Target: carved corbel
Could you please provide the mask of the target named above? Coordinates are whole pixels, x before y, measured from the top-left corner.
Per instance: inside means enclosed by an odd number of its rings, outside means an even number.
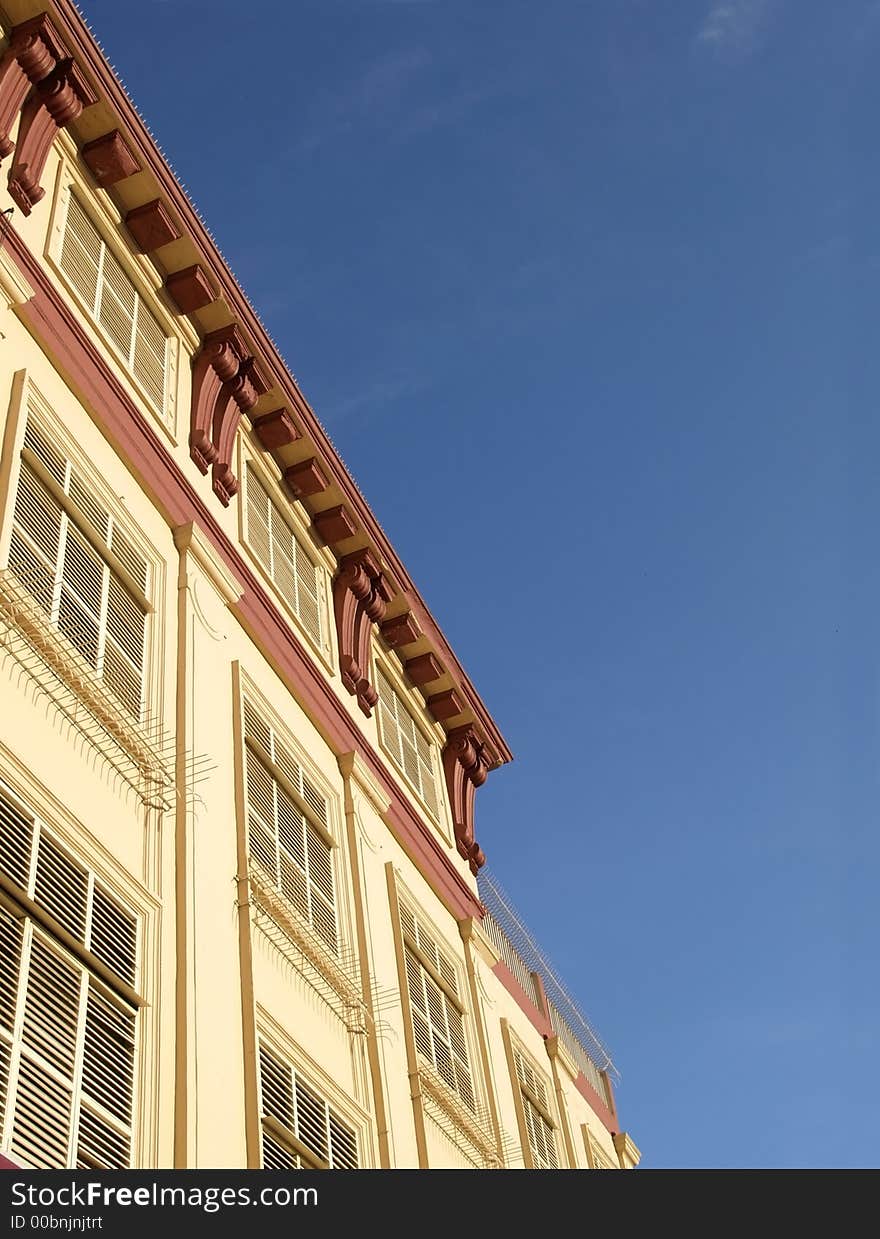
[[[379,697],[369,680],[371,625],[382,621],[393,592],[372,552],[367,548],[342,557],[334,584],[334,606],[339,646],[342,681],[349,693],[355,695],[364,714],[369,717]]]
[[[48,153],[57,132],[79,116],[83,109],[97,102],[97,97],[74,61],[70,57],[59,61],[51,72],[37,83],[23,107],[15,161],[10,171],[9,194],[26,216],[46,193],[40,182]]]
[[[0,160],[12,152],[14,145],[9,135],[31,87],[49,75],[67,54],[46,14],[43,13],[14,27],[10,33],[9,42],[0,60]]]
[[[203,474],[211,467],[213,489],[226,507],[238,489],[238,482],[231,468],[232,451],[241,415],[251,410],[268,387],[235,326],[231,325],[207,335],[194,364],[190,441],[190,455]]]
[[[484,783],[495,761],[487,746],[479,740],[472,726],[468,725],[449,731],[443,754],[443,764],[449,799],[452,810],[457,850],[468,861],[474,875],[485,862],[485,855],[474,839],[474,806],[475,790]]]

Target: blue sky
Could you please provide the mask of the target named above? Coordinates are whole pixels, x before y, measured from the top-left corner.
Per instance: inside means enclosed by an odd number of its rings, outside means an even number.
[[[877,506],[878,416],[880,2],[812,0],[301,0],[297,3],[83,0],[87,16],[515,750],[516,761],[478,794],[477,832],[493,866],[611,1047],[622,1071],[620,1114],[651,1167],[878,1165],[877,962],[878,642]]]

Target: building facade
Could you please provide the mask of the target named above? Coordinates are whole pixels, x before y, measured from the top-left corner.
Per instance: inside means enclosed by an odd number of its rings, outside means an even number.
[[[632,1168],[640,1155],[616,1117],[611,1060],[487,873],[474,830],[474,793],[511,756],[502,736],[73,3],[7,0],[0,60],[0,894],[0,1154],[7,1164],[30,1167]]]

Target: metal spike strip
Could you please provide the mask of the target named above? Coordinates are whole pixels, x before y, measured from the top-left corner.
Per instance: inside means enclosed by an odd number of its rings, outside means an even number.
[[[551,1018],[555,1006],[565,1028],[553,1028],[564,1042],[566,1030],[576,1039],[597,1071],[605,1071],[619,1082],[620,1076],[609,1051],[596,1032],[579,1004],[572,996],[562,981],[556,969],[538,944],[493,873],[484,868],[478,876],[479,895],[496,924],[506,936],[511,947],[520,958],[527,973],[536,973],[541,977],[546,995],[551,1005]]]

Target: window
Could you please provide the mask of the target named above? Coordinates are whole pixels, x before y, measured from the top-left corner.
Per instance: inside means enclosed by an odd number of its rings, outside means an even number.
[[[457,973],[450,959],[438,946],[435,939],[422,922],[404,902],[399,904],[404,940],[404,955],[408,990],[413,1023],[413,1033],[417,1051],[435,1070],[444,1083],[457,1094],[471,1112],[476,1113],[476,1103],[464,1024],[464,1009],[459,999]]]
[[[596,1170],[617,1170],[621,1167],[610,1159],[606,1154],[590,1131],[589,1127],[584,1123],[582,1129],[588,1161],[590,1168]]]
[[[74,860],[41,824],[0,793],[0,873],[37,905],[42,917],[31,917],[11,898],[0,903],[0,1144],[36,1168],[125,1168],[131,1164],[137,1010],[99,976],[96,961],[129,986],[134,981],[137,949],[137,922],[87,869]],[[78,955],[62,946],[54,923],[66,930],[84,950]]]
[[[249,848],[252,863],[264,873],[273,888],[283,895],[335,956],[340,950],[336,913],[332,841],[328,832],[328,803],[272,727],[261,718],[252,702],[244,701],[245,732],[245,774]]]
[[[518,1048],[514,1047],[513,1054],[518,1081],[525,1125],[534,1169],[559,1169],[559,1163],[555,1132],[548,1097],[548,1088],[542,1075],[535,1069]]]
[[[68,190],[67,209],[60,258],[60,267],[121,356],[128,370],[139,382],[151,401],[165,418],[168,410],[167,387],[167,338],[157,318],[146,305],[134,285],[73,192]]]
[[[275,1170],[300,1169],[359,1169],[357,1134],[315,1089],[304,1081],[299,1071],[261,1043],[259,1049],[263,1168]]]
[[[98,501],[73,464],[58,449],[51,435],[29,415],[26,425],[13,518],[8,567],[57,627],[97,674],[128,714],[140,722],[144,704],[144,694],[148,564],[118,523]]]
[[[383,746],[394,763],[425,803],[432,814],[436,816],[438,812],[438,800],[433,758],[433,746],[417,725],[404,701],[381,668],[377,668],[380,734]]]
[[[301,623],[306,632],[320,648],[327,646],[323,571],[314,563],[249,463],[246,468],[246,541],[279,592]]]

